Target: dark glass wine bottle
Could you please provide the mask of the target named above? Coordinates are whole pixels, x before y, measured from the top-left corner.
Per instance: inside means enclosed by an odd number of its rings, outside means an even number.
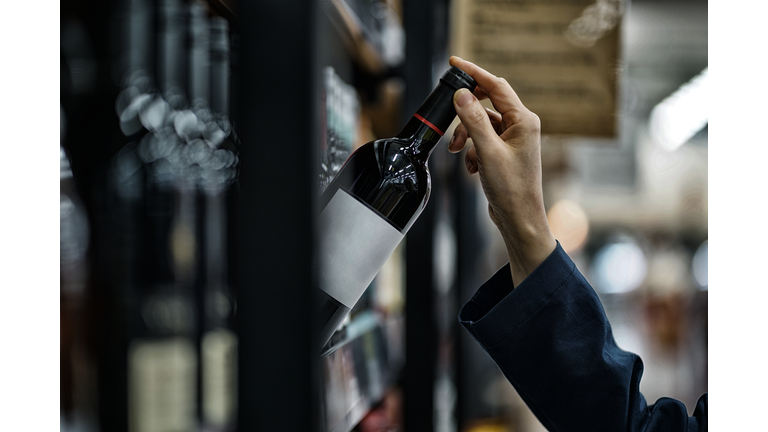
[[[230,94],[230,37],[228,20],[214,15],[210,20],[209,42],[210,46],[210,101],[211,119],[203,135],[208,143],[215,148],[212,155],[217,162],[205,171],[199,186],[203,210],[200,237],[202,241],[201,286],[198,301],[200,305],[199,363],[200,367],[200,421],[202,431],[226,432],[236,430],[237,404],[237,351],[238,337],[235,326],[236,301],[228,275],[228,238],[229,234],[228,215],[231,186],[237,181],[237,139],[229,118]]]
[[[430,175],[427,162],[437,143],[456,116],[452,95],[460,88],[475,89],[476,83],[469,75],[452,66],[442,77],[439,83],[396,137],[371,141],[354,151],[320,197],[320,222],[321,250],[320,255],[321,321],[320,342],[325,345],[426,206],[430,192]]]

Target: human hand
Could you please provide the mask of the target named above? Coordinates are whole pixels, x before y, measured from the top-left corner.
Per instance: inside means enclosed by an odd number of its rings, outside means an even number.
[[[465,89],[458,90],[454,95],[454,106],[462,123],[456,127],[448,149],[453,153],[461,152],[470,137],[473,145],[466,153],[465,160],[468,172],[472,174],[479,173],[482,188],[488,200],[490,217],[500,231],[506,246],[515,288],[556,248],[556,242],[550,230],[543,201],[541,155],[540,118],[524,106],[517,95],[505,79],[496,76],[472,63],[453,56],[448,63],[463,70],[475,79],[478,85],[473,93]],[[489,98],[496,111],[484,108],[479,100]]]

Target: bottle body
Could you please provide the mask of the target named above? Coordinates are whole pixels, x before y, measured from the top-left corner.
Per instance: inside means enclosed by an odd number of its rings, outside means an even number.
[[[372,141],[354,151],[320,197],[320,286],[322,293],[320,342],[324,346],[329,340],[426,206],[429,198],[431,183],[427,162],[430,154],[456,114],[452,102],[453,93],[460,87],[473,89],[476,85],[472,79],[453,67],[444,77],[397,137]]]
[[[430,189],[430,177],[426,163],[418,160],[411,154],[408,140],[394,138],[374,141],[360,147],[350,157],[340,172],[329,185],[321,199],[321,242],[323,249],[321,256],[321,286],[326,300],[321,309],[323,324],[321,335],[322,341],[327,341],[355,304],[381,267],[403,238],[428,201]]]

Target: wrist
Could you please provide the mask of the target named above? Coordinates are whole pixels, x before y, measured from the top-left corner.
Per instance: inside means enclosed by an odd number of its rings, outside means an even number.
[[[497,224],[505,244],[510,264],[514,286],[515,288],[542,263],[556,248],[557,244],[545,216],[513,223]]]

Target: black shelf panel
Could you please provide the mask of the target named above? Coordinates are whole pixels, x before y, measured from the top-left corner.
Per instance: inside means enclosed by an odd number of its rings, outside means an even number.
[[[307,431],[318,430],[319,365],[317,359],[315,301],[317,276],[315,271],[316,235],[314,224],[318,147],[316,112],[319,68],[315,61],[319,42],[315,34],[317,14],[316,2],[305,0],[286,0],[278,2],[243,2],[238,4],[238,17],[249,24],[241,29],[240,95],[242,148],[240,188],[237,203],[237,246],[235,280],[238,286],[238,326],[240,333],[238,430],[298,430]]]

